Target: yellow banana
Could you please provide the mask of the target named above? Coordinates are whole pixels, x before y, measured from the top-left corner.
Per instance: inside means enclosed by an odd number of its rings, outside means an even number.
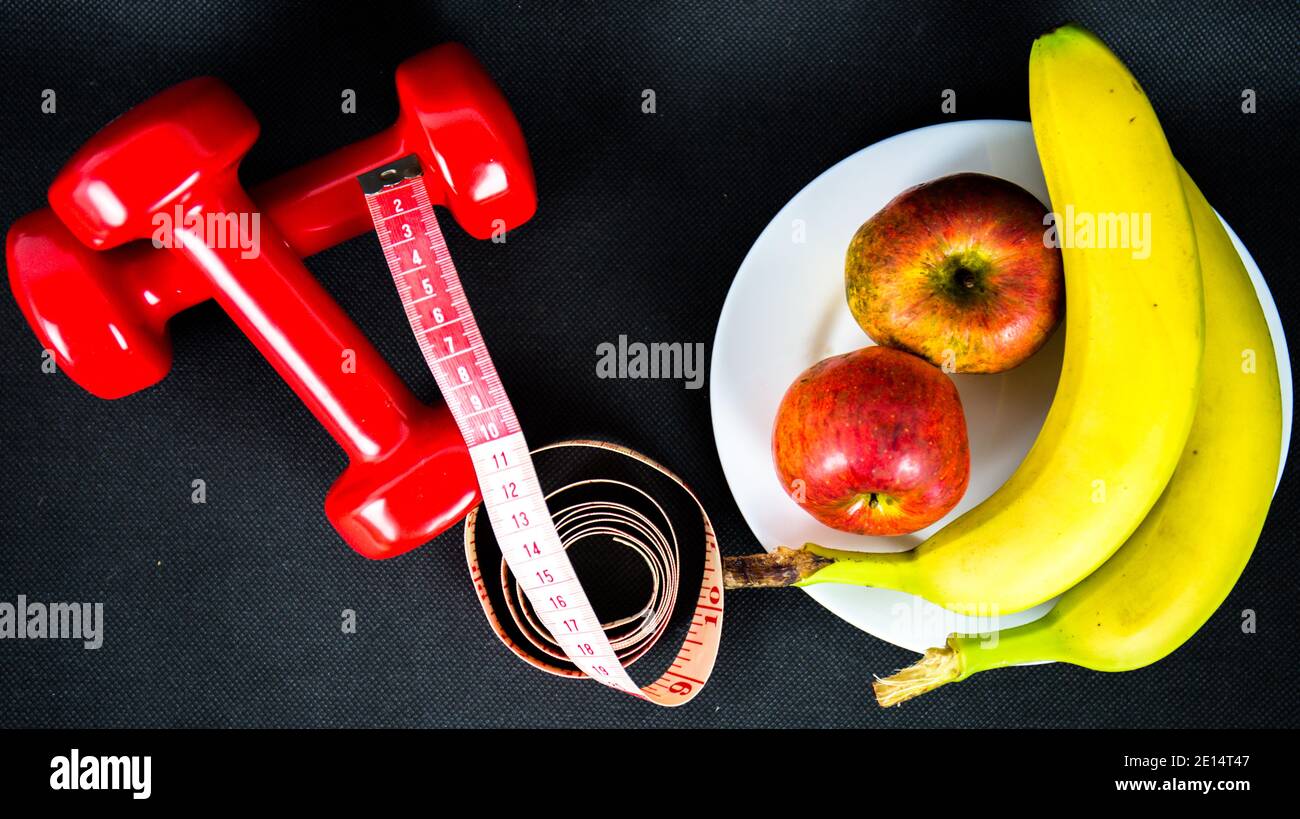
[[[1099,567],[1139,525],[1169,480],[1185,443],[1195,411],[1203,345],[1203,300],[1193,229],[1173,156],[1148,100],[1122,62],[1093,35],[1077,27],[1063,27],[1036,40],[1030,58],[1030,98],[1035,138],[1061,231],[1066,290],[1065,355],[1055,398],[1035,444],[1011,478],[994,494],[908,553],[838,552],[807,543],[800,567],[791,568],[789,552],[728,560],[727,580],[735,586],[849,583],[907,591],[963,614],[984,615],[1021,611],[1060,594]],[[1118,240],[1120,224],[1145,230],[1145,248],[1129,230],[1127,243]],[[1095,227],[1090,236],[1071,229],[1087,219]],[[764,561],[782,564],[775,580]]]
[[[1275,486],[1282,430],[1281,395],[1273,344],[1251,280],[1221,223],[1192,181],[1182,174],[1198,241],[1206,300],[1206,348],[1199,406],[1188,442],[1169,485],[1146,519],[1119,551],[1096,572],[1065,593],[1045,618],[999,633],[996,639],[950,636],[946,648],[930,649],[919,663],[873,685],[880,705],[891,705],[986,669],[1040,660],[1058,660],[1102,671],[1123,671],[1154,663],[1182,645],[1222,603],[1247,563],[1263,525]]]

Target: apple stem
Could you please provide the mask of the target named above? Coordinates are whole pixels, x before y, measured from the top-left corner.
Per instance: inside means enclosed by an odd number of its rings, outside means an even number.
[[[793,549],[783,546],[770,553],[724,558],[724,585],[725,589],[786,587],[793,585],[835,562],[833,558],[821,556],[802,549]]]

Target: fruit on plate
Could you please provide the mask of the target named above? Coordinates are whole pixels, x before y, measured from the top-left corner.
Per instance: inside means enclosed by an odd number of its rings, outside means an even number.
[[[993,373],[1013,368],[1039,350],[1059,323],[1064,309],[1064,288],[1060,251],[1045,240],[1045,207],[1031,194],[1007,180],[981,174],[963,173],[928,182],[903,192],[861,226],[850,243],[845,264],[846,295],[851,312],[864,331],[879,344],[913,352],[949,372]]]
[[[1123,671],[1155,663],[1187,641],[1223,602],[1248,561],[1264,523],[1275,484],[1282,431],[1282,407],[1277,365],[1267,323],[1249,276],[1222,224],[1194,184],[1184,173],[1183,182],[1195,226],[1206,297],[1206,345],[1200,403],[1185,450],[1165,492],[1135,533],[1099,570],[1065,593],[1045,618],[998,633],[997,639],[951,636],[944,648],[930,649],[919,663],[873,685],[879,702],[886,707],[989,668],[1052,659],[1103,671]]]
[[[777,472],[785,491],[806,511],[826,525],[848,532],[873,535],[899,535],[923,528],[949,512],[965,493],[969,477],[969,448],[964,414],[956,388],[947,375],[914,355],[884,347],[869,347],[823,360],[802,373],[786,391],[774,422],[772,449]]]
[[[1054,400],[1033,447],[1008,481],[988,498],[907,553],[838,552],[807,543],[802,567],[766,577],[763,560],[789,564],[788,557],[753,556],[732,559],[731,582],[737,585],[852,583],[911,592],[956,612],[983,616],[1013,613],[1053,598],[1093,572],[1132,534],[1165,488],[1184,448],[1198,401],[1204,324],[1202,293],[1195,236],[1177,167],[1148,100],[1124,65],[1093,34],[1067,26],[1037,39],[1030,57],[1030,100],[1035,138],[1054,207],[1081,213],[1139,214],[1149,218],[1151,240],[1144,254],[1127,247],[1096,247],[1080,242],[1063,243],[1067,307],[1064,361]]]

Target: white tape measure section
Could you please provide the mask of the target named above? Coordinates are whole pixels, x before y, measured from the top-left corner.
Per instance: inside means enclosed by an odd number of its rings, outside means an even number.
[[[596,681],[639,698],[674,706],[691,698],[704,683],[716,657],[718,634],[709,637],[710,651],[699,653],[695,677],[671,670],[643,692],[627,674],[577,576],[552,519],[523,434],[476,323],[434,213],[417,158],[409,157],[359,177],[395,284],[420,349],[467,444],[490,522],[505,561],[536,615],[570,662]],[[701,605],[716,612],[701,615],[721,626],[721,561],[710,529]],[[673,676],[691,681],[672,684]]]
[[[606,477],[581,479],[549,489],[548,504],[556,510],[557,530],[566,549],[583,539],[594,528],[600,528],[616,544],[639,551],[662,570],[663,594],[670,596],[666,613],[653,591],[640,614],[603,624],[626,668],[648,653],[668,625],[660,616],[672,617],[676,608],[679,578],[678,540],[672,522],[657,501],[631,482]],[[573,439],[533,449],[533,457],[585,450],[628,461],[675,484],[700,513],[703,547],[700,585],[687,630],[673,658],[658,680],[640,689],[651,703],[670,707],[685,704],[698,694],[712,673],[720,647],[723,612],[722,563],[711,521],[695,493],[669,469],[638,452],[609,442]],[[520,659],[545,672],[566,677],[585,676],[583,672],[548,661],[558,655],[548,634],[542,634],[519,593],[518,580],[500,556],[499,592],[504,599],[504,612],[515,625],[513,634],[505,625],[507,618],[498,615],[480,560],[476,508],[466,517],[464,534],[467,563],[486,618],[497,638]],[[575,503],[560,496],[596,485],[622,487],[624,500],[640,496],[642,512],[615,496]]]

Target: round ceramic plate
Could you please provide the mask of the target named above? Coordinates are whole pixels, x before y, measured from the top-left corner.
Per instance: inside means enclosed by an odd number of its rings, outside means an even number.
[[[796,376],[816,361],[872,344],[848,311],[843,290],[844,253],[858,226],[900,192],[916,184],[959,172],[980,172],[1013,181],[1047,203],[1048,198],[1029,123],[1013,121],[965,121],[913,130],[870,146],[830,168],[793,198],[758,237],[735,277],[719,321],[712,358],[711,407],[716,444],[727,481],[745,519],[765,549],[813,541],[831,547],[868,551],[907,550],[986,498],[1008,478],[1031,447],[1051,402],[1061,365],[1064,332],[1060,331],[1029,361],[1004,374],[955,376],[967,418],[972,469],[969,489],[957,507],[933,526],[904,537],[876,538],[852,535],[822,526],[787,497],[776,478],[770,455],[771,428],[781,396]],[[941,644],[950,632],[980,633],[993,624],[954,614],[908,594],[854,586],[823,584],[805,590],[835,614],[883,640],[916,651]],[[1284,410],[1283,463],[1291,429],[1292,397],[1290,362],[1276,307],[1256,264],[1233,232],[1232,237],[1252,277],[1272,332],[1279,362]],[[998,627],[1009,627],[1043,616],[1051,602],[999,620]]]

